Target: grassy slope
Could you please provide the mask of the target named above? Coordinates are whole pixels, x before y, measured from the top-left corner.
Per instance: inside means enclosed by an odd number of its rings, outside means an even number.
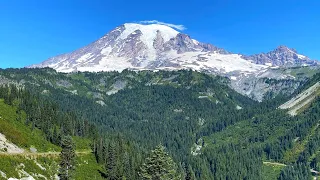
[[[36,148],[38,152],[55,151],[60,151],[60,148],[48,142],[44,137],[41,131],[37,129],[35,129],[32,131],[31,127],[26,126],[25,123],[26,116],[25,113],[16,113],[17,109],[14,107],[7,105],[0,98],[0,133],[4,134],[8,140],[17,145],[27,150],[32,146]]]
[[[316,125],[316,126],[312,128],[307,137],[301,141],[299,140],[295,142],[293,148],[292,148],[287,151],[286,152],[283,159],[284,161],[285,162],[289,164],[290,163],[294,163],[298,158],[300,154],[300,153],[304,151],[305,147],[311,138],[315,135],[317,128],[319,128],[319,124]]]
[[[75,175],[75,179],[80,180],[94,179],[95,180],[103,179],[100,173],[98,172],[104,172],[104,168],[97,164],[95,158],[93,154],[85,154],[87,155],[78,156],[77,159],[77,165]]]
[[[56,172],[57,168],[57,164],[55,160],[55,159],[44,157],[34,159],[30,159],[26,158],[22,155],[19,155],[15,156],[1,156],[0,161],[0,171],[4,172],[5,173],[7,178],[18,178],[27,177],[25,176],[20,177],[19,174],[19,170],[23,170],[35,178],[36,178],[36,174],[40,174],[50,179],[53,177]],[[6,179],[4,178],[0,176],[0,179]],[[36,165],[41,163],[41,166]],[[44,168],[46,169],[41,169]]]
[[[60,148],[52,144],[45,139],[41,131],[37,129],[31,130],[31,127],[25,125],[24,120],[26,116],[25,113],[17,113],[15,107],[7,105],[0,99],[0,133],[4,134],[8,140],[15,144],[28,150],[32,146],[37,148],[38,152],[43,152],[54,151],[59,152]],[[17,178],[21,178],[19,175],[19,170],[23,170],[34,177],[36,179],[45,179],[40,176],[42,175],[51,180],[58,171],[59,156],[57,155],[40,156],[27,154],[13,155],[0,154],[0,171],[6,174],[7,178],[0,176],[0,180],[12,177]],[[90,153],[79,153],[77,156],[77,167],[74,175],[75,179],[102,179],[99,172],[103,172],[105,169],[96,163],[94,155]],[[90,152],[90,140],[77,137],[74,137],[74,141],[79,152]]]
[[[21,178],[27,176],[19,176],[19,170],[23,170],[32,176],[36,179],[44,179],[40,177],[40,176],[44,176],[48,178],[48,179],[52,179],[58,172],[58,168],[59,158],[58,156],[42,157],[36,157],[28,158],[23,155],[10,156],[6,156],[0,155],[0,171],[4,172],[8,178]],[[104,172],[104,168],[95,162],[95,158],[93,154],[82,154],[77,156],[76,161],[76,169],[74,174],[74,178],[78,180],[95,179],[103,179],[100,172]],[[0,180],[7,179],[0,176]]]
[[[264,164],[262,170],[262,176],[264,180],[274,180],[278,178],[282,169],[285,167],[283,166],[276,165],[270,164]]]

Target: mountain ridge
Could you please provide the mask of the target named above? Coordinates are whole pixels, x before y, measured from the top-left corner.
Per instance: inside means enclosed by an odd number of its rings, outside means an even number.
[[[290,67],[295,66],[302,66],[317,65],[320,63],[315,60],[312,60],[308,57],[304,55],[298,53],[298,51],[292,48],[290,48],[284,45],[280,45],[275,49],[266,53],[260,53],[247,56],[244,56],[245,59],[250,60],[257,64],[271,64],[275,66],[286,66]],[[277,58],[277,61],[273,60]]]
[[[231,72],[237,72],[243,74],[251,73],[267,69],[271,66],[318,65],[318,63],[309,59],[306,56],[298,54],[295,50],[280,45],[276,50],[266,53],[250,55],[235,54],[213,45],[209,43],[203,43],[191,38],[189,35],[182,33],[168,26],[157,24],[150,24],[146,25],[133,23],[125,23],[110,31],[98,40],[73,52],[60,55],[51,58],[39,64],[28,66],[31,67],[50,67],[62,72],[85,71],[121,71],[125,69],[143,70],[144,69],[153,70],[164,69],[168,70],[189,69],[224,74]]]

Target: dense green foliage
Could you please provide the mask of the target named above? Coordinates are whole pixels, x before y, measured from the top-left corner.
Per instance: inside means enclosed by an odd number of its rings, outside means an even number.
[[[58,171],[59,157],[57,152],[61,151],[59,147],[47,141],[44,133],[40,130],[30,125],[26,125],[25,120],[26,115],[24,111],[19,111],[16,106],[5,105],[3,100],[0,100],[0,133],[4,134],[8,140],[15,144],[16,144],[25,149],[26,153],[10,155],[0,149],[0,179],[19,178],[27,177],[28,176],[22,172],[27,172],[28,174],[33,175],[35,179],[44,179],[42,176],[53,180]],[[95,159],[94,155],[89,153],[90,151],[89,140],[81,137],[74,137],[77,147],[78,152],[85,152],[77,155],[77,162],[76,171],[74,174],[74,179],[88,179],[88,177],[97,177],[94,179],[103,179],[102,178],[98,170],[102,169]],[[28,151],[30,147],[37,149],[38,153],[33,154]],[[6,178],[2,177],[4,174]],[[49,153],[47,154],[41,154],[43,153]]]
[[[312,178],[309,170],[307,165],[303,164],[295,164],[292,166],[287,166],[282,170],[279,178],[277,179],[282,180],[311,180]]]
[[[150,152],[152,153],[147,157],[145,161],[141,167],[139,174],[140,179],[145,180],[169,180],[167,179],[176,180],[181,179],[181,174],[180,176],[177,172],[177,167],[175,163],[169,155],[165,150],[165,149],[166,148],[161,145],[160,145]]]
[[[183,179],[271,179],[276,176],[280,179],[311,177],[310,168],[319,169],[319,134],[318,125],[320,118],[320,101],[314,101],[306,110],[294,117],[288,116],[284,110],[278,110],[277,107],[291,97],[282,95],[259,103],[241,95],[229,88],[227,79],[221,77],[204,74],[192,71],[162,71],[156,72],[144,71],[140,72],[126,71],[121,72],[79,73],[66,74],[58,73],[51,69],[8,69],[0,71],[0,75],[13,85],[5,85],[0,88],[0,96],[6,104],[17,107],[17,111],[21,114],[22,122],[35,131],[40,130],[45,134],[46,139],[52,143],[60,146],[61,137],[68,135],[74,136],[76,140],[90,145],[94,153],[97,162],[104,168],[100,170],[101,177],[108,179],[139,179],[139,172],[150,178],[153,174],[148,169],[156,159],[149,158],[150,162],[145,162],[148,152],[159,144],[163,144],[173,159],[170,164],[176,164],[176,170]],[[263,165],[263,161],[274,162],[280,162],[287,165],[284,169],[277,168],[273,171]],[[305,85],[297,91],[300,92],[319,81],[317,73],[313,78],[307,81]],[[281,169],[281,174],[265,177],[267,172],[279,173]]]
[[[43,132],[38,129],[34,129],[30,126],[26,126],[26,119],[25,121],[26,116],[25,112],[19,111],[17,107],[11,106],[5,104],[3,99],[0,98],[0,133],[5,134],[7,139],[23,148],[29,149],[31,146],[36,148],[39,152],[50,151],[58,151],[59,147],[52,144],[48,142],[44,136]]]

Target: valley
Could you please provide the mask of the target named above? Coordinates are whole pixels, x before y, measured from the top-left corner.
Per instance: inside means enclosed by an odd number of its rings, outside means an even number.
[[[277,107],[289,102],[294,97],[317,85],[319,74],[310,77],[292,93],[279,94],[274,98],[258,102],[242,95],[230,88],[230,80],[224,77],[187,70],[175,71],[133,71],[89,73],[91,72],[60,73],[48,68],[42,69],[8,69],[0,71],[1,79],[6,79],[2,89],[2,110],[0,114],[3,119],[0,131],[10,142],[24,149],[22,154],[0,154],[5,164],[9,161],[33,167],[31,159],[48,159],[44,162],[54,162],[58,164],[60,151],[59,142],[54,139],[64,132],[70,132],[75,139],[77,149],[76,156],[85,162],[91,160],[90,164],[78,164],[76,169],[80,168],[91,168],[90,174],[94,174],[97,178],[102,178],[110,173],[106,159],[111,157],[110,153],[115,152],[114,147],[123,154],[116,155],[120,163],[130,154],[130,174],[126,175],[122,170],[123,166],[116,163],[118,176],[138,176],[139,169],[149,150],[155,147],[160,143],[165,145],[168,151],[177,164],[178,171],[182,174],[193,172],[196,179],[214,179],[218,177],[246,177],[254,179],[273,179],[290,172],[290,164],[301,174],[310,173],[310,169],[318,170],[317,159],[320,147],[317,143],[320,134],[317,126],[319,119],[317,112],[319,107],[316,95],[304,109],[300,109],[294,117],[287,114],[288,110],[282,110]],[[19,178],[19,170],[7,169],[0,169],[7,176]],[[217,167],[226,167],[234,169],[232,173],[227,169],[221,169]],[[21,87],[23,91],[14,90],[14,87]],[[30,175],[36,172],[24,170]],[[38,107],[40,111],[34,111],[34,107]],[[51,176],[42,172],[47,178]],[[29,102],[36,103],[25,106]],[[185,164],[190,168],[184,169]],[[31,148],[37,152],[30,152]],[[284,163],[288,166],[279,166]],[[247,167],[244,172],[243,165]],[[27,126],[24,120],[28,120]],[[40,177],[31,176],[36,179]],[[17,107],[22,110],[17,111]],[[210,167],[215,169],[206,169]]]

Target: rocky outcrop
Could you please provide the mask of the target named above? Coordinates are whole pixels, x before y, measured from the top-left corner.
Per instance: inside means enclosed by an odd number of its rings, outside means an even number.
[[[320,83],[318,82],[312,86],[296,96],[297,97],[294,97],[290,100],[283,104],[284,105],[279,106],[280,109],[288,109],[289,111],[288,113],[293,116],[297,115],[298,111],[309,104],[317,97],[320,95]]]
[[[274,66],[286,66],[288,67],[306,65],[316,65],[319,63],[316,61],[312,60],[304,55],[298,54],[298,52],[294,49],[289,48],[285,46],[279,46],[279,47],[272,51],[267,53],[262,53],[249,56],[244,56],[242,57],[246,59],[252,61],[257,64],[268,64]]]
[[[16,154],[16,153],[20,154],[18,153],[23,153],[24,151],[24,150],[20,148],[16,145],[8,141],[4,135],[0,133],[0,153],[12,153]]]
[[[303,84],[304,84],[307,79],[312,75],[312,73],[299,76],[293,76],[293,71],[299,72],[304,70],[294,69],[286,69],[288,70],[280,69],[270,69],[270,70],[256,74],[249,75],[245,76],[239,76],[235,79],[232,79],[235,76],[231,76],[231,82],[231,87],[241,94],[245,95],[253,99],[258,101],[262,101],[265,99],[270,99],[280,94],[286,95],[290,95]],[[318,70],[310,68],[310,70],[315,72]]]

